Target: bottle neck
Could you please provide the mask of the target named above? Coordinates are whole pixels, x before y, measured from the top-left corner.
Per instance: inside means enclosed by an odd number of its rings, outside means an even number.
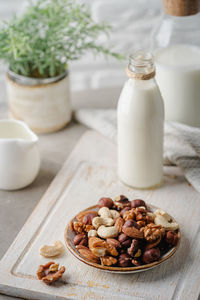
[[[141,80],[148,80],[154,77],[155,75],[155,68],[153,59],[153,55],[150,52],[138,51],[129,56],[129,62],[126,71],[129,78],[131,78]]]

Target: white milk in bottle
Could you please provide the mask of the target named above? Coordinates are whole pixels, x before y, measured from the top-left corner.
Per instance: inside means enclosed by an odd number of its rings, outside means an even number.
[[[164,10],[162,15],[155,27],[152,33],[151,40],[151,48],[155,55],[156,77],[164,102],[165,108],[165,116],[167,120],[180,122],[191,126],[200,127],[200,12],[200,0],[163,0]]]
[[[155,57],[156,67],[156,77],[165,105],[165,114],[166,120],[178,121],[193,126],[200,126],[200,48],[195,46],[181,45],[175,45],[156,51]]]
[[[120,179],[127,185],[138,188],[148,188],[157,186],[162,182],[163,170],[163,133],[164,111],[163,101],[158,87],[155,80],[155,69],[152,55],[147,52],[143,52],[139,51],[129,57],[129,64],[127,68],[128,79],[123,88],[118,103],[118,174]]]

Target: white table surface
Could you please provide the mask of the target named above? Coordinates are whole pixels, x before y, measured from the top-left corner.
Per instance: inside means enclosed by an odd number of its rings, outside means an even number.
[[[9,247],[36,205],[59,170],[66,159],[81,136],[87,129],[87,128],[82,125],[72,122],[71,124],[61,131],[52,134],[40,135],[39,140],[39,145],[41,157],[41,168],[38,176],[34,183],[33,183],[28,187],[22,190],[9,192],[7,191],[0,191],[0,259],[1,259]],[[120,91],[120,88],[112,89],[96,90],[91,90],[75,93],[71,96],[74,109],[82,107],[95,107],[106,108],[115,107],[117,102]],[[0,118],[7,118],[8,110],[6,106],[1,105],[0,110]],[[4,295],[0,295],[0,300],[18,299],[20,298],[9,297]]]

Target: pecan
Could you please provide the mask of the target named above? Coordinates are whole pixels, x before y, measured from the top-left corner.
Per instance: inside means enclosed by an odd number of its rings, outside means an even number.
[[[77,248],[77,249],[82,256],[90,261],[95,263],[99,263],[99,257],[98,257],[91,252],[91,250],[86,247],[79,245],[75,247]]]
[[[149,242],[151,243],[154,242],[162,237],[165,233],[165,228],[160,225],[156,225],[153,223],[149,223],[151,224],[147,224],[144,228],[140,229],[142,230],[144,234],[144,238]]]
[[[101,239],[97,237],[93,237],[89,238],[89,248],[95,255],[100,257],[101,256],[105,256],[106,252],[107,253],[113,256],[117,256],[118,254],[118,253],[115,247],[111,245],[104,240]]]
[[[120,255],[118,259],[118,263],[120,267],[128,267],[131,263],[132,258],[128,254],[124,253]]]
[[[101,264],[105,266],[109,266],[113,265],[117,263],[117,259],[111,256],[105,256],[101,258]]]
[[[107,240],[106,240],[108,244],[112,245],[113,246],[118,249],[122,248],[121,247],[121,245],[119,241],[113,238],[107,238]]]
[[[81,212],[76,215],[76,219],[80,222],[82,222],[84,217],[89,214],[91,214],[96,216],[99,214],[95,211],[83,211]]]
[[[61,278],[63,274],[65,271],[65,267],[63,266],[59,269],[58,270],[59,265],[54,263],[55,262],[48,262],[48,263],[44,265],[40,265],[37,272],[37,276],[39,280],[41,280],[48,285],[49,285],[56,281],[60,278]]]
[[[125,228],[123,227],[122,229],[123,233],[124,233],[128,236],[132,238],[141,239],[143,239],[143,232],[142,232],[136,228],[134,227],[125,227]]]
[[[124,220],[120,217],[118,217],[115,222],[115,225],[114,225],[117,229],[120,234],[122,231],[122,227],[124,224]]]
[[[99,257],[104,256],[105,256],[106,252],[106,244],[105,240],[103,240],[97,237],[90,237],[89,240],[89,248],[93,254],[94,254]]]
[[[127,221],[135,218],[135,214],[133,209],[129,210],[128,210],[124,212],[123,217],[124,220]]]
[[[132,257],[134,257],[134,256],[137,252],[139,247],[139,243],[138,240],[134,239],[133,239],[130,247],[127,249],[127,253]]]

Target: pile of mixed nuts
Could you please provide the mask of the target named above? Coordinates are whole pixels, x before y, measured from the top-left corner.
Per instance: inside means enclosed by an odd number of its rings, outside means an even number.
[[[126,197],[122,195],[113,200],[110,198],[101,198],[98,203],[98,211],[84,211],[79,213],[76,217],[76,221],[71,222],[71,228],[75,233],[74,244],[81,255],[88,260],[106,266],[131,267],[151,263],[159,260],[162,255],[177,244],[179,239],[178,234],[179,225],[173,221],[167,213],[160,209],[158,209],[153,213],[143,200],[137,199],[131,201]]]

